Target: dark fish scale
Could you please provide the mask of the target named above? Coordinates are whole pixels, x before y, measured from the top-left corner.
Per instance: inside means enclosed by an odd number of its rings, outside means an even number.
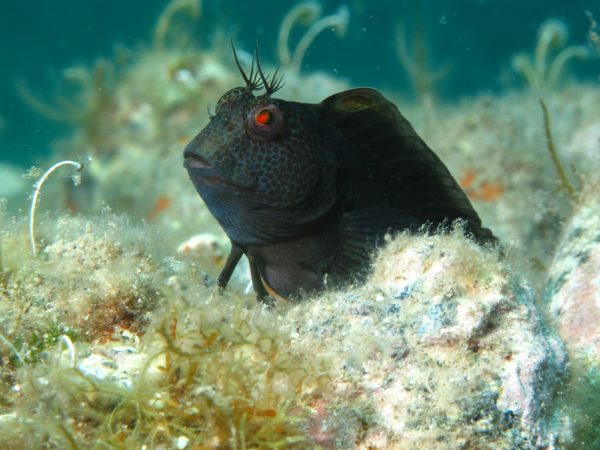
[[[211,212],[221,224],[233,243],[231,254],[219,278],[219,285],[224,288],[242,254],[248,255],[254,285],[259,299],[264,300],[266,295],[265,285],[281,296],[294,299],[304,292],[323,289],[325,276],[336,286],[364,277],[368,272],[370,256],[387,232],[416,231],[426,224],[433,231],[450,225],[455,219],[462,219],[467,230],[481,243],[495,242],[492,232],[481,227],[480,219],[462,190],[444,165],[419,137],[393,104],[373,89],[354,89],[331,96],[319,104],[303,104],[252,94],[257,87],[251,84],[243,88],[236,88],[224,94],[217,104],[215,117],[185,148],[186,166],[191,179]]]

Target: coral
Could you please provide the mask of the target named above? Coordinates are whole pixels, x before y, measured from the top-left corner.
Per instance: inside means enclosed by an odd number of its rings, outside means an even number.
[[[447,448],[448,443],[468,442],[480,448],[551,444],[569,441],[569,421],[561,421],[562,432],[547,406],[565,365],[564,352],[555,337],[548,332],[533,305],[531,291],[504,267],[495,249],[483,249],[463,236],[460,229],[448,235],[398,236],[374,260],[374,274],[367,284],[278,309],[257,308],[250,297],[230,292],[224,295],[199,283],[197,263],[214,265],[214,259],[161,258],[161,253],[148,254],[141,242],[157,242],[150,227],[134,227],[127,220],[108,213],[95,219],[67,218],[41,223],[46,240],[38,258],[28,254],[24,226],[18,222],[4,230],[5,278],[0,299],[3,341],[0,345],[6,380],[0,396],[4,406],[0,414],[0,443],[11,448],[89,448],[97,445],[124,448],[210,445],[230,448],[405,447]],[[204,236],[193,251],[214,253],[214,239]],[[181,251],[192,251],[192,243]]]
[[[555,89],[566,64],[572,59],[589,57],[589,50],[582,46],[570,46],[563,49],[568,37],[568,31],[566,25],[561,21],[554,19],[549,19],[540,26],[538,33],[538,40],[533,58],[521,53],[514,56],[512,62],[513,69],[524,76],[530,88],[536,95],[545,94]],[[552,55],[552,49],[561,49],[557,54]]]
[[[45,399],[43,408],[27,421],[20,419],[17,430],[27,429],[26,442],[33,449],[51,441],[60,448],[71,441],[81,448],[87,448],[95,443],[126,448],[138,448],[144,445],[171,448],[179,441],[189,442],[189,448],[208,444],[214,448],[311,448],[310,440],[302,428],[307,421],[307,407],[311,398],[319,396],[327,377],[319,375],[320,369],[286,347],[289,341],[265,327],[258,326],[261,318],[245,317],[239,306],[222,309],[219,314],[207,313],[207,305],[194,305],[200,307],[193,310],[189,307],[162,317],[163,323],[156,323],[152,344],[146,344],[123,351],[124,342],[104,350],[91,348],[89,356],[81,359],[76,367],[64,364],[56,357],[49,358],[48,363],[39,365],[23,382],[24,395]],[[42,425],[41,430],[31,428],[32,419]],[[5,433],[1,439],[11,438],[15,433]],[[65,379],[73,380],[59,390]]]
[[[598,219],[600,212],[600,201],[597,195],[600,188],[597,183],[589,183],[585,188],[564,231],[549,272],[549,280],[545,298],[549,305],[551,314],[561,334],[572,354],[590,358],[600,363],[600,334],[597,325],[600,320],[600,293],[598,269],[600,265],[600,223]]]
[[[7,200],[9,208],[15,210],[19,206],[21,206],[20,202],[26,189],[26,183],[22,176],[20,168],[9,164],[0,163],[0,179],[3,181],[0,184],[0,198],[3,198]]]
[[[560,181],[548,149],[543,120],[538,101],[525,101],[522,93],[515,92],[497,96],[483,96],[461,102],[459,106],[438,104],[436,108],[436,119],[433,124],[425,110],[414,105],[403,104],[401,109],[429,145],[458,177],[483,221],[490,224],[492,229],[502,242],[521,253],[520,262],[514,261],[527,275],[534,287],[543,289],[546,278],[545,267],[550,264],[565,221],[570,217],[574,201],[565,189],[559,189]],[[600,111],[597,107],[600,97],[600,93],[588,86],[570,86],[554,93],[552,99],[545,100],[551,120],[551,134],[564,171],[574,189],[578,191],[586,179],[594,179],[600,166],[597,149],[600,135]],[[527,263],[535,260],[535,267]]]
[[[504,188],[500,182],[491,182],[485,181],[477,182],[477,175],[475,171],[467,169],[464,173],[460,180],[460,185],[465,191],[465,192],[470,199],[487,202],[492,202],[498,199],[502,195]]]

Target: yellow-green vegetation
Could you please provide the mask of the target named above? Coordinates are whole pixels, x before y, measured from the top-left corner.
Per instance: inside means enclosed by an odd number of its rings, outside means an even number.
[[[189,442],[191,448],[312,448],[307,432],[309,421],[308,406],[322,395],[326,378],[318,365],[289,350],[289,340],[276,331],[227,299],[232,306],[215,311],[214,301],[192,310],[188,306],[162,315],[153,326],[141,350],[149,352],[145,362],[128,387],[98,380],[76,367],[67,367],[54,356],[36,367],[20,369],[19,378],[22,388],[15,426],[10,434],[2,433],[0,440],[11,448],[140,448],[143,444],[153,448],[173,448],[177,442]]]
[[[161,244],[168,241],[152,226],[131,224],[127,219],[107,212],[97,217],[41,217],[39,255],[31,255],[24,220],[5,221],[2,236],[4,269],[0,294],[2,381],[0,392],[0,448],[98,449],[161,448],[348,448],[356,443],[382,448],[417,445],[443,449],[446,443],[469,440],[492,447],[550,438],[536,427],[545,409],[534,401],[547,402],[563,362],[551,336],[540,332],[529,294],[515,286],[496,251],[480,247],[463,236],[460,228],[447,235],[398,236],[375,260],[375,272],[369,283],[271,311],[256,304],[254,298],[231,289],[222,294],[202,283],[211,258],[175,259]]]
[[[154,44],[155,48],[160,49],[164,48],[166,39],[169,31],[174,29],[173,22],[174,17],[180,12],[186,13],[186,16],[194,20],[198,19],[200,15],[202,7],[202,3],[201,0],[173,0],[169,1],[160,15],[153,33],[154,37]]]
[[[538,33],[538,39],[533,56],[529,56],[521,53],[514,56],[512,63],[513,69],[523,75],[532,91],[537,95],[548,93],[556,88],[565,67],[570,60],[577,58],[587,58],[590,53],[586,47],[573,45],[565,47],[568,36],[567,26],[562,21],[555,19],[547,19],[540,27]]]
[[[0,291],[1,318],[0,331],[5,338],[0,344],[3,383],[0,398],[0,414],[0,448],[141,448],[172,448],[178,442],[189,442],[189,448],[314,448],[309,435],[310,421],[309,407],[327,392],[327,367],[324,358],[295,350],[286,324],[276,313],[256,308],[252,297],[225,297],[199,283],[199,269],[184,263],[162,265],[141,246],[142,241],[155,239],[147,227],[132,226],[126,219],[107,214],[97,219],[46,219],[48,228],[41,227],[47,241],[37,257],[29,256],[23,223],[6,226],[2,234],[4,271]],[[61,356],[60,341],[72,342],[76,350],[75,365]],[[124,373],[121,378],[102,374],[107,366]],[[93,357],[102,357],[104,363],[93,366]],[[128,358],[134,361],[126,370]]]
[[[548,151],[555,167],[558,175],[560,189],[564,189],[568,193],[572,200],[575,200],[575,196],[576,192],[575,189],[570,182],[559,158],[552,134],[549,114],[548,109],[544,101],[540,99],[540,105],[542,109],[544,129]]]
[[[422,106],[431,107],[435,97],[435,90],[434,86],[448,75],[450,67],[446,66],[436,70],[432,70],[428,47],[422,3],[421,1],[416,1],[412,3],[414,19],[413,25],[414,29],[412,33],[407,32],[405,24],[399,24],[396,33],[396,47],[399,60],[402,66],[409,78],[418,101]],[[408,43],[408,36],[411,36],[411,44]]]
[[[321,17],[322,10],[321,3],[314,1],[304,1],[293,7],[284,18],[281,25],[278,36],[278,57],[284,69],[296,74],[301,71],[301,65],[307,50],[319,34],[326,29],[334,30],[341,37],[345,36],[350,21],[348,6],[341,5],[335,13],[327,16]],[[299,40],[293,53],[290,52],[289,43],[289,39],[290,33],[295,24],[301,24],[309,26],[308,29]]]
[[[112,333],[112,325],[128,320],[129,325],[141,326],[145,319],[143,313],[154,308],[162,295],[152,286],[160,275],[160,267],[156,259],[139,238],[149,234],[144,226],[131,224],[127,219],[106,213],[101,220],[70,217],[66,216],[56,219],[45,218],[38,226],[42,245],[38,255],[32,255],[28,243],[26,224],[20,220],[5,225],[2,232],[3,258],[3,278],[0,307],[2,311],[0,322],[3,328],[3,334],[11,338],[29,333],[32,326],[39,326],[44,323],[57,323],[84,332],[89,338],[94,339]],[[153,245],[153,253],[161,248]]]

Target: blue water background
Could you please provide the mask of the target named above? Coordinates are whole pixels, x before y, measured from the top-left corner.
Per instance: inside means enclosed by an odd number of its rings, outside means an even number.
[[[87,1],[75,0],[2,0],[0,11],[0,161],[28,166],[41,160],[48,155],[55,139],[69,134],[69,128],[43,118],[26,106],[15,90],[15,80],[20,79],[41,99],[51,102],[64,68],[76,64],[91,66],[97,57],[113,58],[116,43],[132,48],[150,44],[153,26],[167,1],[161,0],[130,1],[118,0]],[[584,11],[589,10],[600,20],[600,1],[582,0],[466,0],[422,0],[421,4],[430,55],[434,68],[448,64],[451,70],[439,89],[440,98],[451,101],[485,92],[501,93],[518,85],[522,80],[510,70],[510,59],[516,52],[533,50],[539,25],[550,17],[561,19],[569,26],[571,44],[585,44],[589,23]],[[350,9],[351,21],[348,35],[342,41],[329,32],[318,37],[305,59],[305,70],[317,69],[336,74],[350,80],[353,85],[365,85],[397,90],[410,96],[411,87],[396,54],[395,33],[398,24],[403,23],[411,30],[415,21],[415,1],[353,0],[346,3]],[[252,49],[255,39],[260,39],[262,58],[274,62],[277,31],[284,15],[296,2],[279,1],[261,2],[206,0],[194,35],[198,42],[207,44],[215,31],[224,30],[241,48]],[[581,81],[598,82],[599,65],[597,60],[571,64],[571,70]],[[323,0],[323,12],[330,15],[343,2]]]

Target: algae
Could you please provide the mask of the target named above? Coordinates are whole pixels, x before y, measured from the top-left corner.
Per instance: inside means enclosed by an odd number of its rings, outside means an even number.
[[[533,56],[529,56],[522,53],[515,55],[512,61],[513,68],[524,76],[531,90],[537,95],[547,94],[555,90],[566,65],[571,60],[577,58],[586,58],[590,56],[589,50],[582,45],[565,47],[568,36],[568,29],[565,23],[556,19],[547,19],[540,27],[538,31],[538,39]]]
[[[221,296],[212,283],[226,253],[227,240],[181,170],[181,148],[207,121],[206,106],[239,82],[226,38],[220,32],[209,45],[194,44],[182,6],[200,3],[173,0],[159,19],[153,44],[99,61],[96,66],[66,69],[66,82],[75,84],[76,93],[51,105],[41,104],[23,88],[24,98],[43,114],[73,123],[73,135],[56,147],[52,162],[91,153],[94,158],[76,191],[69,179],[48,181],[37,217],[37,255],[31,255],[26,220],[20,212],[0,214],[0,446],[8,448],[337,448],[369,447],[478,448],[535,448],[597,445],[598,366],[574,360],[568,375],[563,349],[538,300],[565,221],[573,214],[572,199],[557,187],[552,162],[527,92],[514,91],[501,96],[483,95],[457,104],[437,103],[435,123],[421,105],[403,102],[398,92],[389,93],[461,182],[483,218],[506,245],[503,252],[477,247],[458,229],[447,235],[416,234],[391,237],[373,262],[373,276],[366,284],[323,294],[296,305],[279,304],[271,311],[256,305],[244,291],[249,276],[243,268],[235,274],[231,291]],[[598,172],[597,133],[599,95],[594,86],[570,84],[561,75],[571,52],[550,61],[553,40],[537,47],[545,69],[531,67],[529,83],[552,93],[553,118],[552,139],[561,142],[561,163],[566,167],[578,162],[582,181]],[[279,94],[295,101],[317,101],[350,85],[338,77],[300,70],[303,50],[288,50],[289,28],[304,17],[318,23],[320,6],[307,1],[291,12],[280,32],[280,52],[286,84]],[[526,261],[538,256],[541,269],[536,271]],[[173,29],[176,12],[183,26]]]

